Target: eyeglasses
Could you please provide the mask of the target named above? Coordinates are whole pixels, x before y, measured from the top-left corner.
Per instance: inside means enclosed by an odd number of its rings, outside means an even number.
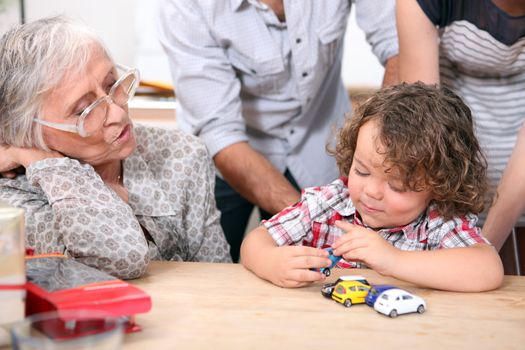
[[[121,107],[125,107],[134,95],[139,83],[139,74],[138,70],[129,68],[119,64],[115,67],[125,72],[113,85],[107,95],[99,98],[84,109],[78,117],[75,124],[52,122],[34,118],[33,121],[45,126],[60,130],[74,133],[78,133],[82,137],[87,137],[95,133],[102,128],[107,118],[107,112],[110,104],[115,104]]]

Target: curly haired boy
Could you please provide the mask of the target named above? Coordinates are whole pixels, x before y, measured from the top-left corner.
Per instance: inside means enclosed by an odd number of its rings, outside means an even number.
[[[383,275],[390,276],[426,287],[457,291],[482,291],[497,288],[502,282],[503,272],[500,257],[477,227],[477,214],[483,210],[485,193],[487,189],[486,162],[474,133],[471,112],[459,97],[446,88],[417,83],[402,84],[381,90],[365,102],[340,130],[335,150],[330,151],[336,158],[342,177],[325,186],[304,189],[299,202],[279,213],[248,234],[241,247],[243,265],[260,277],[280,286],[299,287],[326,278],[315,269],[329,266],[331,262],[322,248],[333,247],[335,255],[344,257],[339,263],[339,267],[359,267],[364,264]]]

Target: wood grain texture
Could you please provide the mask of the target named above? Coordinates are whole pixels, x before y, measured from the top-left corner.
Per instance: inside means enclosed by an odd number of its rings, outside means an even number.
[[[277,349],[340,349],[344,348],[393,349],[523,349],[525,342],[525,277],[506,276],[503,286],[496,291],[481,293],[457,293],[417,288],[413,285],[379,275],[371,270],[346,270],[334,269],[327,281],[335,281],[338,276],[356,274],[365,276],[371,284],[394,284],[424,298],[428,309],[423,315],[411,314],[392,319],[377,313],[364,304],[347,308],[322,296],[320,292],[321,283],[298,289],[283,289],[260,279],[238,264],[221,264],[162,262],[152,262],[145,277],[131,282],[152,295],[153,307],[149,313],[138,317],[137,321],[143,328],[142,332],[125,336],[124,349]]]

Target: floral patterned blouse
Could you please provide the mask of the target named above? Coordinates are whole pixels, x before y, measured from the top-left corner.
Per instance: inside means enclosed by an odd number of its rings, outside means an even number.
[[[0,178],[0,201],[25,209],[26,246],[35,249],[36,254],[56,252],[63,253],[91,266],[98,268],[120,278],[127,279],[139,277],[144,273],[150,259],[185,261],[230,262],[229,248],[220,225],[220,214],[216,207],[214,196],[214,169],[206,148],[196,137],[174,130],[136,126],[137,149],[123,163],[124,184],[129,193],[129,204],[125,202],[103,182],[92,166],[69,158],[51,158],[36,162],[27,168],[26,173],[18,176],[14,179]]]

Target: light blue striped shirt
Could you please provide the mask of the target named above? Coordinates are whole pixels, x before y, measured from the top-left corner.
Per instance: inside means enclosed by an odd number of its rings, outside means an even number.
[[[286,22],[280,22],[272,10],[258,0],[162,0],[161,7],[160,35],[162,44],[168,55],[181,111],[177,111],[177,123],[181,129],[199,135],[205,142],[212,156],[231,144],[245,141],[262,154],[281,172],[288,168],[301,188],[329,183],[338,176],[335,160],[326,153],[325,146],[336,138],[333,129],[339,125],[350,108],[348,97],[341,79],[341,65],[345,33],[352,0],[284,0]],[[383,63],[398,51],[394,9],[394,0],[356,0],[358,24],[366,33],[375,53]]]

